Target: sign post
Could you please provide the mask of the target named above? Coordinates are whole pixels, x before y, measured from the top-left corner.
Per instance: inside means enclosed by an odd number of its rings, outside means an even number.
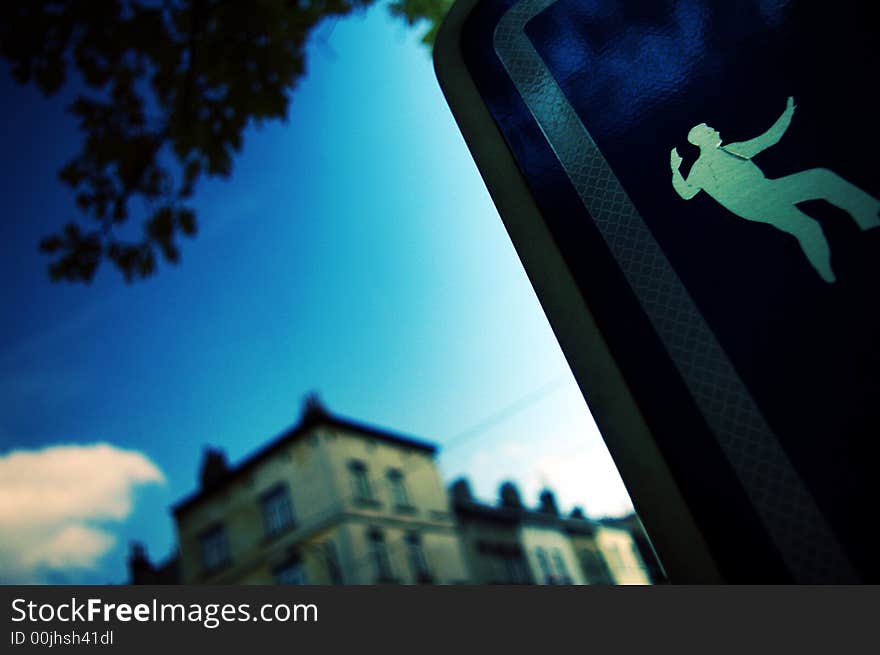
[[[880,566],[867,538],[878,493],[871,481],[880,446],[880,303],[875,301],[880,275],[880,189],[872,82],[876,77],[874,40],[856,3],[837,3],[832,11],[770,3],[642,3],[617,0],[458,0],[439,34],[434,62],[444,92],[656,549],[673,582],[844,583],[880,580]]]

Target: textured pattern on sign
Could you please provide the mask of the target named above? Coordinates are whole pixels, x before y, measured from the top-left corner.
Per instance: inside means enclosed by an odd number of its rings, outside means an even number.
[[[494,43],[497,54],[570,179],[667,350],[764,523],[798,583],[848,582],[858,578],[831,530],[730,361],[665,255],[524,31],[527,23],[557,0],[522,0],[509,10],[496,27]]]

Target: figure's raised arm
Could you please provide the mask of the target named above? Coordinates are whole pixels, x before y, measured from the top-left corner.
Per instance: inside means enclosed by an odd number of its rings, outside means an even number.
[[[790,125],[795,108],[793,97],[789,96],[785,110],[773,125],[763,134],[750,140],[724,145],[722,149],[743,159],[750,159],[762,151],[776,144]]]
[[[682,176],[679,169],[682,162],[682,158],[678,153],[676,148],[673,148],[670,154],[670,163],[672,174],[672,184],[674,189],[683,199],[688,200],[694,197],[701,189],[699,186],[694,186]]]

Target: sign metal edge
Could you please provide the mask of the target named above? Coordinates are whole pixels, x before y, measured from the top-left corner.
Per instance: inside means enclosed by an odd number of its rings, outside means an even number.
[[[461,27],[479,0],[456,0],[437,34],[433,56],[438,82],[490,194],[576,380],[625,483],[638,514],[671,581],[686,584],[716,584],[725,581],[708,546],[606,342],[532,196],[507,144],[482,100],[466,66],[460,47]]]

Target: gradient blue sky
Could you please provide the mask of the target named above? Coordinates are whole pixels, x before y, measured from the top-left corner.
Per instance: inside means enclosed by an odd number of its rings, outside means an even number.
[[[127,540],[142,539],[154,557],[166,556],[174,541],[168,505],[193,489],[203,444],[221,445],[235,462],[297,420],[303,395],[316,390],[333,412],[443,443],[439,462],[445,478],[470,475],[477,494],[492,500],[502,479],[515,478],[531,504],[543,482],[555,487],[564,510],[578,503],[594,516],[628,511],[628,498],[439,89],[427,49],[418,43],[419,36],[378,8],[320,30],[310,49],[309,73],[294,94],[288,121],[249,130],[231,179],[202,185],[196,201],[201,226],[197,239],[183,243],[182,262],[143,283],[127,286],[108,268],[89,287],[49,283],[37,240],[75,214],[70,192],[56,181],[57,170],[75,152],[79,139],[62,97],[48,101],[0,76],[3,101],[0,266],[3,320],[0,324],[0,455],[58,445],[102,442],[141,453],[163,473],[166,483],[146,485],[135,494],[133,509],[126,519],[95,519],[116,541],[94,565],[45,573],[43,580],[93,582],[124,581]],[[473,432],[469,429],[517,402],[522,410]]]

